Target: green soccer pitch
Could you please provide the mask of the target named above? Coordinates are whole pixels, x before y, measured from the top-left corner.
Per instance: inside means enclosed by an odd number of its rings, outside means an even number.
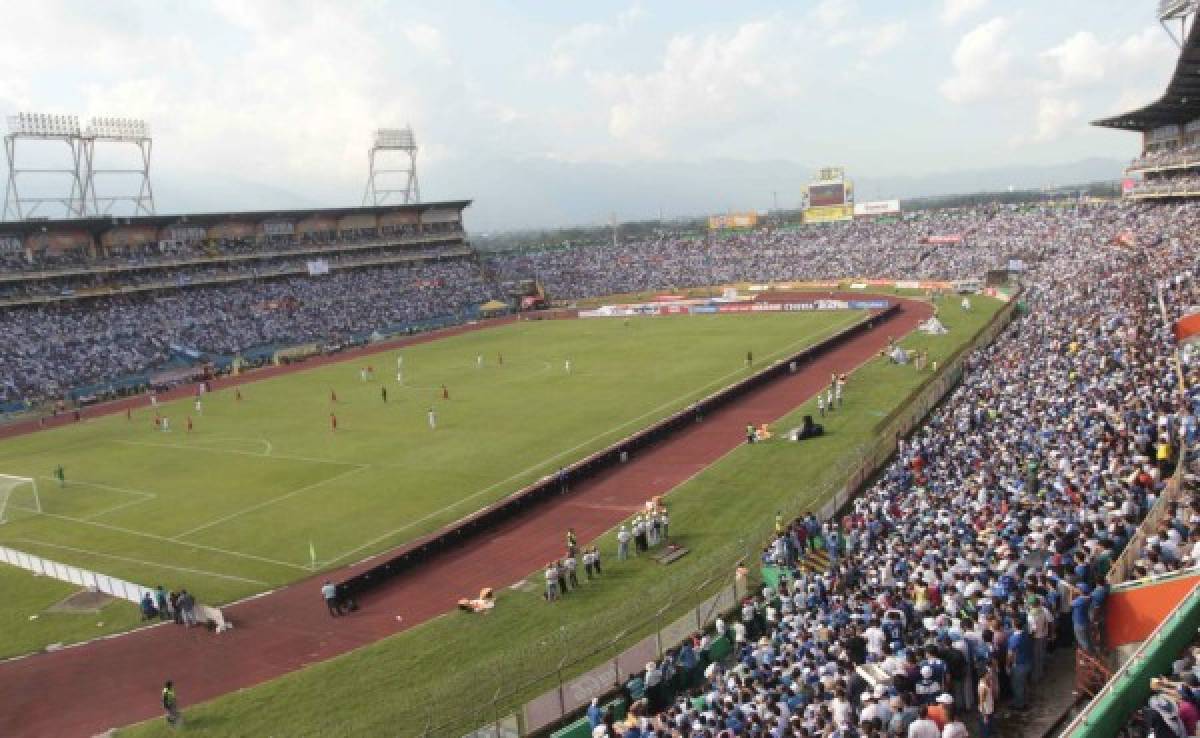
[[[170,431],[156,430],[152,408],[92,419],[79,424],[0,442],[0,473],[37,478],[42,513],[24,512],[15,498],[0,529],[0,544],[150,586],[186,587],[206,603],[224,603],[364,558],[439,528],[746,376],[745,353],[752,350],[759,366],[818,341],[863,317],[861,312],[840,312],[518,322],[242,385],[240,402],[231,388],[203,396],[201,413],[191,399],[161,404],[156,410],[170,420]],[[32,624],[0,637],[0,657],[136,624],[131,606],[77,629]],[[4,612],[12,604],[0,602],[0,620],[24,622],[25,613]],[[59,464],[65,468],[66,485],[60,487],[52,475]],[[375,379],[362,381],[359,368],[371,364]],[[57,588],[47,586],[42,599],[58,597]],[[403,384],[397,381],[397,357],[402,357]],[[429,408],[436,412],[436,430],[428,425]]]

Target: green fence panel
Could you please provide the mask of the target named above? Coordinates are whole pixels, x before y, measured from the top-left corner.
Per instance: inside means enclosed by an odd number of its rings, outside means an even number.
[[[584,717],[552,733],[550,738],[591,738],[591,729],[589,721]]]
[[[1129,720],[1131,715],[1146,703],[1150,695],[1149,678],[1167,673],[1180,652],[1195,636],[1200,623],[1200,586],[1196,587],[1181,603],[1110,683],[1072,724],[1063,738],[1108,738]]]

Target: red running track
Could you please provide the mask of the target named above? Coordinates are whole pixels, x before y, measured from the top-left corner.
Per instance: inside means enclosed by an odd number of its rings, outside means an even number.
[[[519,581],[561,552],[561,535],[570,524],[585,542],[607,531],[653,495],[666,493],[744,441],[744,425],[781,417],[825,386],[831,373],[845,371],[863,364],[887,344],[889,336],[903,336],[933,312],[929,304],[903,300],[899,315],[824,355],[801,371],[768,384],[631,459],[629,463],[576,486],[572,493],[538,506],[533,513],[498,526],[493,535],[473,539],[470,546],[443,555],[366,599],[361,610],[346,618],[330,618],[318,594],[321,579],[343,578],[376,562],[367,561],[334,573],[320,575],[224,609],[236,628],[217,636],[197,627],[187,631],[170,623],[60,650],[0,663],[0,736],[86,736],[160,715],[159,693],[163,679],[174,674],[186,703],[193,704],[262,682],[368,644],[449,611],[464,594]]]

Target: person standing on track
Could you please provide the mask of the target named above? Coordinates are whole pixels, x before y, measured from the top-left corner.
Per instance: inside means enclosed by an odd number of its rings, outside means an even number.
[[[555,602],[559,597],[559,576],[556,564],[553,561],[547,564],[544,575],[546,588],[545,595],[545,599],[549,602]]]
[[[177,697],[172,680],[167,680],[162,690],[161,698],[167,724],[173,728],[181,727],[183,723],[183,719],[179,709]]]
[[[330,580],[326,580],[321,588],[322,596],[331,616],[336,617],[343,614],[336,586]]]

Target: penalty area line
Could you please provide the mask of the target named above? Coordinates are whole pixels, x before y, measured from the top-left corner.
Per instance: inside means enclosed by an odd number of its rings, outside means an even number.
[[[308,567],[301,565],[246,553],[190,542],[179,541],[171,538],[97,521],[54,513],[44,512],[40,515],[52,518],[113,531],[129,535],[153,540],[182,547],[189,547],[210,552],[266,563],[302,571],[309,571]]]
[[[256,504],[195,527],[174,536],[175,541],[183,538],[274,504],[334,481],[370,468],[369,465],[360,465],[354,468],[346,470],[328,478],[309,484],[276,497],[265,500]]]
[[[269,582],[233,575],[223,574],[200,569],[178,566],[90,550],[59,544],[55,544],[28,538],[19,538],[15,540],[20,542],[92,556],[107,558],[113,560],[166,569],[264,586],[269,586]]]
[[[274,454],[269,450],[265,453],[245,451],[237,449],[215,448],[199,445],[191,445],[118,439],[112,442],[127,445],[213,453],[230,454],[273,459],[288,460],[349,466],[361,466],[357,462],[284,454]]]

